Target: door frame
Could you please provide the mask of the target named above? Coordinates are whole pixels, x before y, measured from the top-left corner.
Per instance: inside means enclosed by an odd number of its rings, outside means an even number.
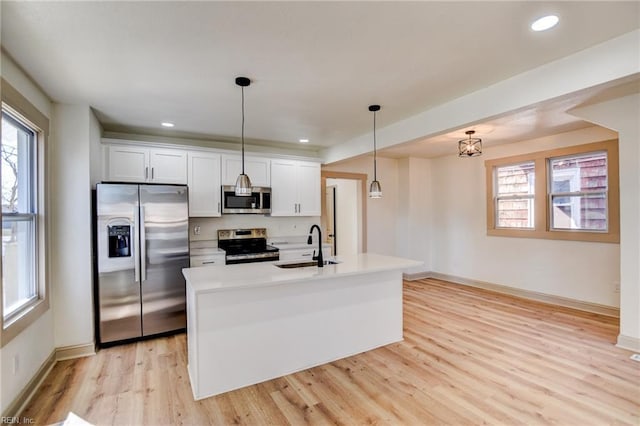
[[[367,215],[366,188],[368,175],[363,173],[355,173],[321,170],[321,226],[326,230],[326,194],[327,180],[328,178],[356,180],[360,181],[361,191],[361,208],[362,216],[361,220],[362,244],[362,252],[367,253]]]

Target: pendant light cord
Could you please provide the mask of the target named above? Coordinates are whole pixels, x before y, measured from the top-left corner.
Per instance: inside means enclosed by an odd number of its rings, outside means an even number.
[[[374,122],[374,130],[373,134],[374,144],[374,181],[377,181],[377,156],[376,151],[377,153],[376,144],[376,113],[375,110],[373,114]]]
[[[243,176],[245,174],[244,161],[244,127],[245,123],[244,102],[244,87],[241,87],[242,99],[242,128],[241,132],[242,148],[242,172]]]

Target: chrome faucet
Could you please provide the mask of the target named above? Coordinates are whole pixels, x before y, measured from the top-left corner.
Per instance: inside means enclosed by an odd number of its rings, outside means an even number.
[[[317,267],[324,267],[324,262],[322,252],[322,236],[321,229],[316,223],[310,228],[309,235],[307,240],[307,244],[312,244],[312,236],[314,228],[318,230],[318,247],[319,247],[317,257],[315,254],[315,249],[314,251],[312,260],[317,260]]]

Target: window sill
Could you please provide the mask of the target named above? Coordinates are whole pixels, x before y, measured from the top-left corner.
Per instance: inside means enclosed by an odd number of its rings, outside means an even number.
[[[611,243],[619,243],[620,239],[618,234],[610,233],[588,232],[578,231],[568,231],[560,230],[546,231],[519,229],[487,229],[487,235],[492,236],[516,238],[533,238],[538,239],[561,240],[588,242]]]

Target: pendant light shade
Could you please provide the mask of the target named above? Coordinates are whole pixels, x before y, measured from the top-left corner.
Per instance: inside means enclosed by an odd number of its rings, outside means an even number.
[[[373,181],[372,181],[370,185],[369,194],[370,198],[381,198],[382,196],[382,192],[381,187],[379,181],[375,180]]]
[[[371,182],[369,190],[369,198],[382,198],[382,193],[381,186],[377,178],[377,164],[376,129],[376,112],[380,110],[380,105],[371,105],[367,108],[373,113],[373,130],[374,152],[374,180]]]
[[[237,77],[235,80],[236,85],[241,86],[242,98],[242,128],[241,132],[242,148],[242,170],[236,181],[235,188],[235,196],[250,196],[252,192],[252,185],[249,176],[245,174],[244,153],[244,125],[245,121],[244,112],[244,87],[249,86],[251,82],[249,78],[243,77]]]
[[[469,130],[464,133],[468,135],[468,138],[459,141],[459,157],[469,157],[478,156],[482,154],[482,140],[479,138],[473,138],[472,135],[476,132],[472,130]]]

